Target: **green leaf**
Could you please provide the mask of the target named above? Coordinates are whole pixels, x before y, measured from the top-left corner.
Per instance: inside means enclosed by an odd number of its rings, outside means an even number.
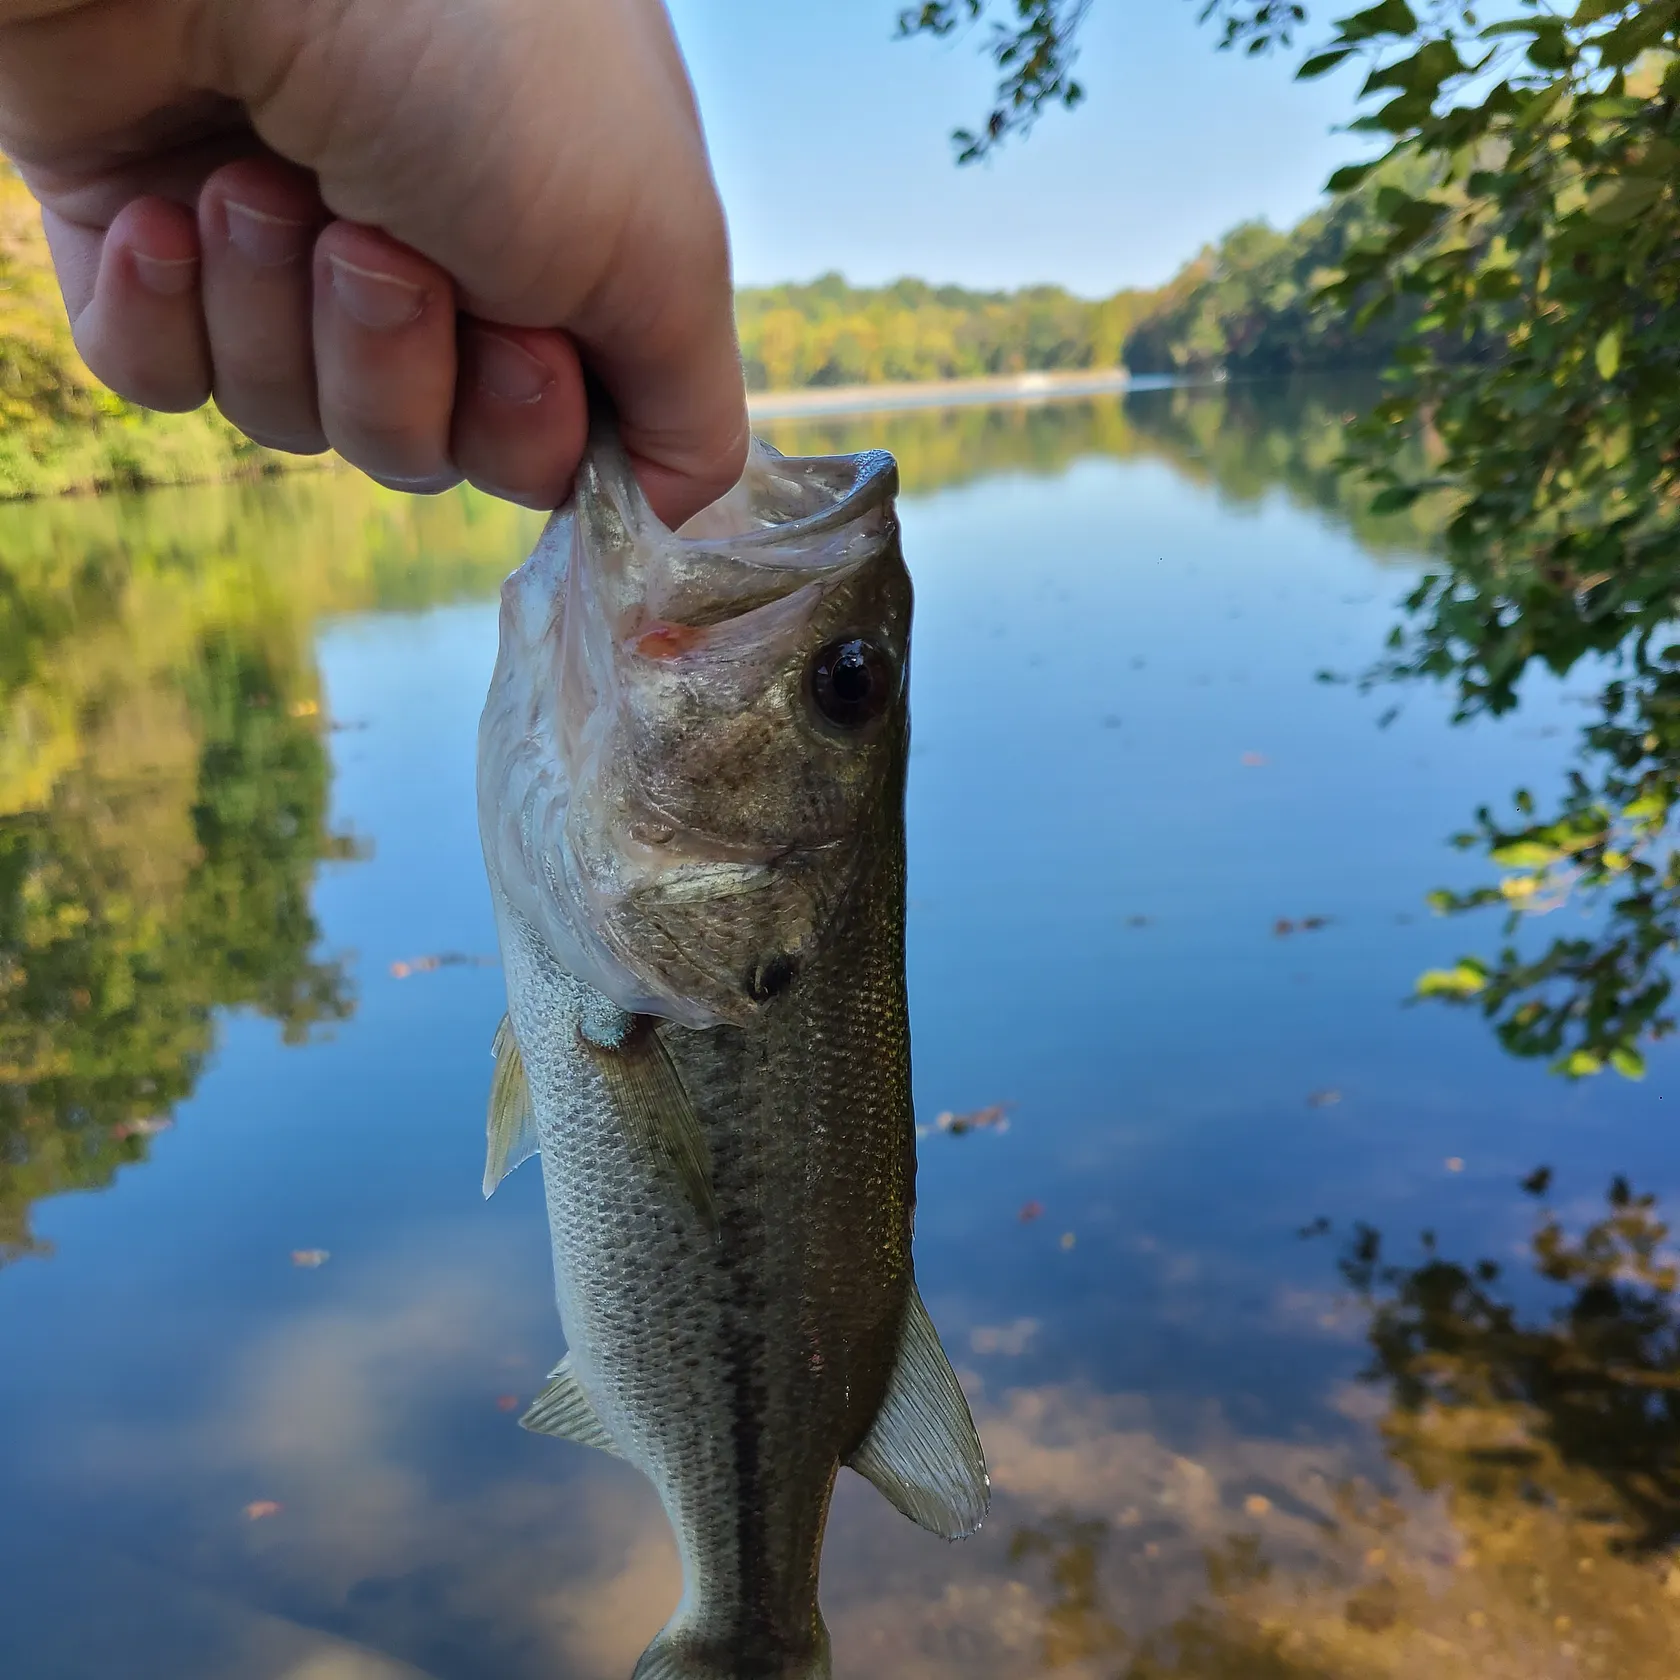
[[[1602,1071],[1603,1061],[1599,1056],[1588,1050],[1582,1049],[1573,1052],[1556,1064],[1557,1070],[1572,1078],[1577,1078],[1595,1075]]]
[[[1387,34],[1405,37],[1413,34],[1418,28],[1417,18],[1405,0],[1381,0],[1378,4],[1340,21],[1338,25],[1339,40],[1346,42],[1360,41]]]
[[[1621,329],[1617,327],[1606,331],[1598,341],[1595,352],[1595,364],[1600,377],[1606,381],[1613,380],[1619,368],[1621,353]]]
[[[1534,841],[1520,840],[1493,849],[1489,854],[1492,861],[1503,867],[1517,869],[1543,868],[1560,860],[1566,853],[1560,848]]]
[[[1378,167],[1381,159],[1369,162],[1341,167],[1332,173],[1326,184],[1326,190],[1333,194],[1341,194],[1352,190],[1364,182]]]
[[[1487,982],[1487,973],[1484,967],[1473,959],[1463,959],[1451,969],[1435,969],[1426,971],[1416,982],[1416,994],[1421,997],[1436,996],[1463,999],[1474,995],[1485,989]]]
[[[1649,177],[1612,177],[1600,182],[1589,195],[1586,214],[1595,221],[1612,226],[1624,224],[1650,207],[1662,193],[1665,184],[1662,180]]]
[[[1295,79],[1303,81],[1316,79],[1326,74],[1350,56],[1356,50],[1351,46],[1328,50],[1309,57],[1297,70]]]
[[[1609,1059],[1612,1067],[1625,1078],[1632,1080],[1644,1079],[1647,1070],[1644,1058],[1637,1050],[1626,1046],[1620,1046],[1611,1051]]]
[[[1623,808],[1622,816],[1630,822],[1643,823],[1660,823],[1666,820],[1670,803],[1664,794],[1651,792],[1636,799]]]

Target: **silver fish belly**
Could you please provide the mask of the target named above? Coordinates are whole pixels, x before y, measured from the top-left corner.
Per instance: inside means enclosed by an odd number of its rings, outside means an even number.
[[[653,1482],[678,1538],[683,1601],[636,1668],[637,1680],[752,1680],[829,1674],[828,1638],[816,1600],[822,1532],[838,1468],[850,1463],[916,1522],[951,1539],[973,1532],[989,1497],[984,1461],[962,1393],[915,1289],[911,1259],[915,1156],[903,950],[909,596],[891,504],[897,478],[886,456],[789,461],[756,447],[741,487],[676,537],[656,524],[610,436],[595,441],[575,497],[504,591],[501,651],[480,735],[480,818],[509,994],[492,1083],[486,1191],[530,1153],[541,1154],[565,1355],[525,1425],[623,1456]]]

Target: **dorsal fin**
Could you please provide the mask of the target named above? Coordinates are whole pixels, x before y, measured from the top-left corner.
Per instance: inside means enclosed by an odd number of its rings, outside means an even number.
[[[539,1143],[522,1058],[507,1015],[502,1016],[491,1048],[495,1061],[487,1110],[487,1151],[482,1193],[488,1198],[507,1174],[539,1151]]]
[[[990,1484],[982,1449],[965,1398],[917,1290],[912,1283],[897,1361],[885,1398],[868,1436],[849,1462],[852,1468],[870,1480],[892,1504],[917,1524],[948,1539],[965,1538],[977,1529],[989,1503]]]
[[[603,1044],[581,1029],[578,1038],[604,1076],[631,1147],[644,1158],[659,1161],[676,1177],[689,1201],[709,1229],[716,1229],[717,1219],[707,1144],[690,1098],[651,1017],[633,1016],[618,1041]]]
[[[601,1422],[573,1372],[569,1353],[553,1371],[547,1384],[520,1419],[521,1426],[530,1431],[553,1436],[622,1456]]]

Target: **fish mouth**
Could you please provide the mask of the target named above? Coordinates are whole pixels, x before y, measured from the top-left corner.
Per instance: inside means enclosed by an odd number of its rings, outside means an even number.
[[[899,472],[892,455],[878,450],[847,457],[786,458],[754,439],[741,480],[726,495],[671,533],[651,514],[620,448],[595,450],[580,473],[576,492],[579,526],[600,534],[606,587],[595,606],[607,609],[615,635],[627,643],[668,635],[672,652],[682,653],[683,632],[718,627],[821,581],[831,584],[876,553],[892,527]]]

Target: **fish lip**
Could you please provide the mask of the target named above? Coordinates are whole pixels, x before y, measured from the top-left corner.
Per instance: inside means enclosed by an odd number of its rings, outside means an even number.
[[[849,524],[896,496],[900,485],[897,462],[889,452],[876,449],[845,457],[770,457],[774,460],[831,460],[845,462],[850,469],[851,485],[830,505],[789,521],[755,527],[732,537],[675,537],[691,552],[715,551],[747,560],[755,558],[751,551],[779,547],[824,535]]]

